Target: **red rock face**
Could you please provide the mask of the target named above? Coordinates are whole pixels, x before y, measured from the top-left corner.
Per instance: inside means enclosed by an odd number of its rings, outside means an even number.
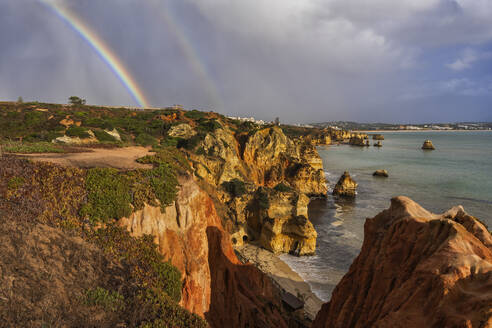
[[[133,235],[152,234],[162,254],[182,272],[183,286],[181,305],[189,310],[206,318],[212,327],[288,327],[280,314],[280,299],[270,279],[254,266],[242,264],[235,255],[229,236],[224,230],[211,199],[191,178],[180,178],[181,187],[175,204],[166,208],[165,214],[159,208],[147,206],[143,209],[120,221]]]
[[[433,215],[405,196],[392,199],[391,207],[365,223],[365,237],[361,252],[334,291],[330,302],[326,303],[322,308],[313,324],[314,328],[329,327],[492,327],[492,237],[483,224],[476,219],[466,214],[461,207],[456,207],[441,215]]]

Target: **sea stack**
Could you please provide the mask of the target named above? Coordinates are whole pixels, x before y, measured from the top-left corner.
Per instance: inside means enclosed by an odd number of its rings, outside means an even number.
[[[435,148],[431,140],[425,140],[423,144],[422,149],[427,150],[435,150]]]
[[[384,140],[384,136],[381,134],[374,134],[373,136],[372,134],[372,139],[375,140]]]
[[[351,177],[348,171],[347,172],[346,170],[337,183],[333,191],[333,195],[350,198],[354,198],[356,195],[356,189],[358,185]]]
[[[373,176],[386,177],[390,176],[389,175],[387,171],[388,170],[380,169],[382,170],[378,170],[373,173]]]

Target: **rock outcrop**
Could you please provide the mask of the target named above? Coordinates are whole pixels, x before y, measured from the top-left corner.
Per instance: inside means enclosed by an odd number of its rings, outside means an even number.
[[[431,140],[425,140],[423,144],[422,149],[427,150],[435,150],[435,148]]]
[[[379,170],[378,170],[373,173],[373,176],[385,177],[389,177],[388,171],[383,169]]]
[[[52,139],[52,143],[60,143],[70,145],[77,145],[92,144],[99,143],[98,139],[96,138],[94,133],[91,129],[87,131],[89,137],[85,138],[76,137],[76,136],[73,137],[65,135],[61,137],[58,137],[53,140]]]
[[[344,197],[352,198],[356,196],[356,189],[358,185],[351,177],[348,171],[345,171],[343,175],[340,178],[333,190],[333,195]]]
[[[312,327],[410,327],[492,327],[492,237],[484,225],[475,218],[465,213],[462,207],[456,207],[441,215],[437,215],[430,213],[408,198],[404,197],[392,198],[391,207],[373,218],[366,220],[364,242],[360,253],[334,291],[330,302],[326,303],[318,314]]]
[[[321,159],[314,146],[310,143],[293,140],[286,136],[278,126],[261,129],[249,134],[235,134],[226,124],[207,134],[197,147],[204,151],[189,153],[191,162],[195,170],[195,174],[214,187],[217,199],[225,205],[226,217],[224,224],[235,245],[241,245],[244,241],[257,240],[266,248],[275,252],[290,252],[300,255],[314,253],[316,242],[316,233],[308,219],[307,208],[309,197],[326,196],[327,188]],[[227,190],[231,184],[242,189],[240,193],[234,190]],[[260,206],[260,203],[268,203],[270,207]],[[259,194],[264,199],[258,200]]]
[[[121,219],[119,223],[136,236],[147,234],[153,235],[159,250],[172,264],[179,268],[183,276],[183,285],[181,305],[191,311],[205,317],[212,327],[286,327],[287,325],[280,312],[281,307],[280,298],[270,279],[254,266],[241,263],[234,254],[229,236],[224,230],[210,197],[198,187],[190,177],[181,177],[178,196],[174,204],[166,208],[163,214],[158,207],[145,206],[143,210],[133,213],[130,217]]]
[[[196,132],[189,124],[183,123],[171,127],[168,132],[168,136],[183,138],[187,139],[192,137],[192,136],[196,135]]]
[[[306,195],[294,192],[279,192],[268,194],[268,207],[263,210],[261,206],[257,206],[259,214],[252,216],[262,219],[256,231],[260,231],[259,241],[262,246],[267,249],[275,253],[290,253],[297,256],[314,254],[316,247],[316,240],[317,234],[311,222],[307,219],[308,215],[307,211],[309,202],[309,198]]]
[[[382,147],[382,145],[381,141],[376,141],[378,142],[374,143],[374,146],[377,147]]]
[[[373,134],[372,137],[373,140],[384,140],[384,136],[381,134]]]

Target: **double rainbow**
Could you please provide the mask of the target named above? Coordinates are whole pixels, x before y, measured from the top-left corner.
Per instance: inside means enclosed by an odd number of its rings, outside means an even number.
[[[150,107],[149,103],[133,77],[125,66],[104,41],[99,38],[97,34],[78,17],[73,13],[63,6],[52,0],[38,0],[43,4],[50,9],[62,20],[67,24],[87,42],[114,73],[128,91],[136,103],[141,107]]]

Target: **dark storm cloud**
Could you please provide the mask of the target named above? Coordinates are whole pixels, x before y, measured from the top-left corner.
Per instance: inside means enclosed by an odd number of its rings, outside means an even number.
[[[126,65],[155,107],[179,103],[191,108],[214,109],[221,113],[270,119],[279,116],[283,121],[300,122],[327,120],[388,121],[491,120],[492,80],[491,62],[492,28],[492,2],[485,0],[377,0],[369,1],[343,0],[272,0],[268,1],[196,0],[128,0],[86,1],[56,0],[58,4],[69,6],[105,40]],[[134,105],[124,87],[90,47],[72,30],[51,12],[34,0],[0,0],[0,98],[13,99],[20,95],[27,99],[63,101],[71,94],[82,95],[91,103]]]

